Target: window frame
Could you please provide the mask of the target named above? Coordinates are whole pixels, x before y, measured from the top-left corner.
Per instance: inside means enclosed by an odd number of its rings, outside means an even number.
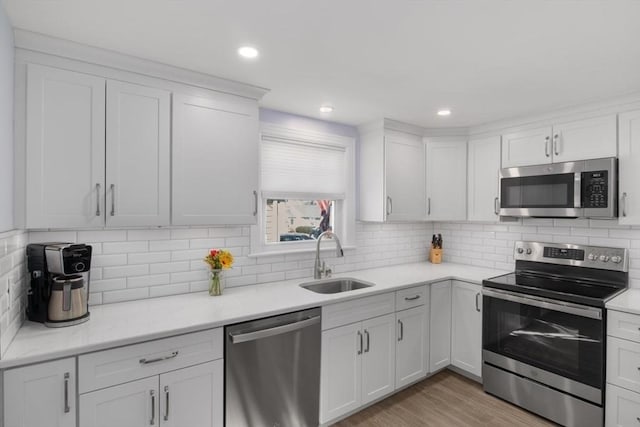
[[[258,212],[256,224],[251,227],[251,250],[249,256],[256,256],[310,252],[316,250],[317,240],[278,242],[266,243],[265,225],[266,199],[263,195],[261,182],[262,176],[262,144],[263,138],[281,138],[313,144],[324,144],[328,143],[342,146],[345,150],[346,186],[344,199],[334,199],[335,205],[334,210],[335,232],[340,238],[343,248],[355,248],[356,218],[356,193],[355,189],[356,173],[356,160],[355,155],[356,143],[355,138],[328,133],[298,129],[267,123],[261,123],[259,137],[259,178],[260,188],[258,192]],[[284,198],[294,200],[314,200],[313,194],[301,195],[293,192],[280,194]],[[321,250],[335,248],[335,244],[329,240],[323,240],[321,244]]]

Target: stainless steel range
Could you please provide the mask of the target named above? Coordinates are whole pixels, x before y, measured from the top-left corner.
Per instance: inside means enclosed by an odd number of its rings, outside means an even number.
[[[606,323],[605,302],[626,289],[628,282],[628,254],[626,249],[551,243],[517,242],[515,246],[516,272],[483,280],[483,379],[485,391],[527,409],[562,425],[586,427],[604,425],[604,411]]]

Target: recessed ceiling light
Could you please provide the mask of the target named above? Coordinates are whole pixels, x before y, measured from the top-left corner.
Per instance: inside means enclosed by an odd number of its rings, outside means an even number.
[[[334,109],[332,106],[328,105],[324,105],[320,107],[320,112],[323,113],[331,113]]]
[[[252,59],[257,57],[259,53],[257,49],[253,47],[249,46],[243,46],[238,49],[238,54],[243,57],[246,58]]]
[[[447,109],[440,109],[442,110],[438,110],[437,115],[440,116],[447,116],[451,115],[451,110]]]

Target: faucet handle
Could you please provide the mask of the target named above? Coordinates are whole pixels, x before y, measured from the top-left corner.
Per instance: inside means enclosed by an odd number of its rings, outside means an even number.
[[[324,270],[324,274],[326,278],[330,278],[332,274],[332,269],[330,268],[325,268]]]

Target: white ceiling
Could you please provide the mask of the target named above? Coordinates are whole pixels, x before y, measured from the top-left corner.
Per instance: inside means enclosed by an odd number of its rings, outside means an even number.
[[[14,26],[248,83],[272,89],[262,100],[262,106],[354,125],[384,117],[430,127],[467,126],[640,91],[640,0],[522,0],[518,1],[476,0],[127,0],[3,0]],[[237,46],[248,43],[260,48],[260,58],[251,62],[237,57]],[[324,116],[317,110],[322,103],[335,105],[335,112]],[[454,112],[449,118],[436,117],[436,109],[449,106]]]

